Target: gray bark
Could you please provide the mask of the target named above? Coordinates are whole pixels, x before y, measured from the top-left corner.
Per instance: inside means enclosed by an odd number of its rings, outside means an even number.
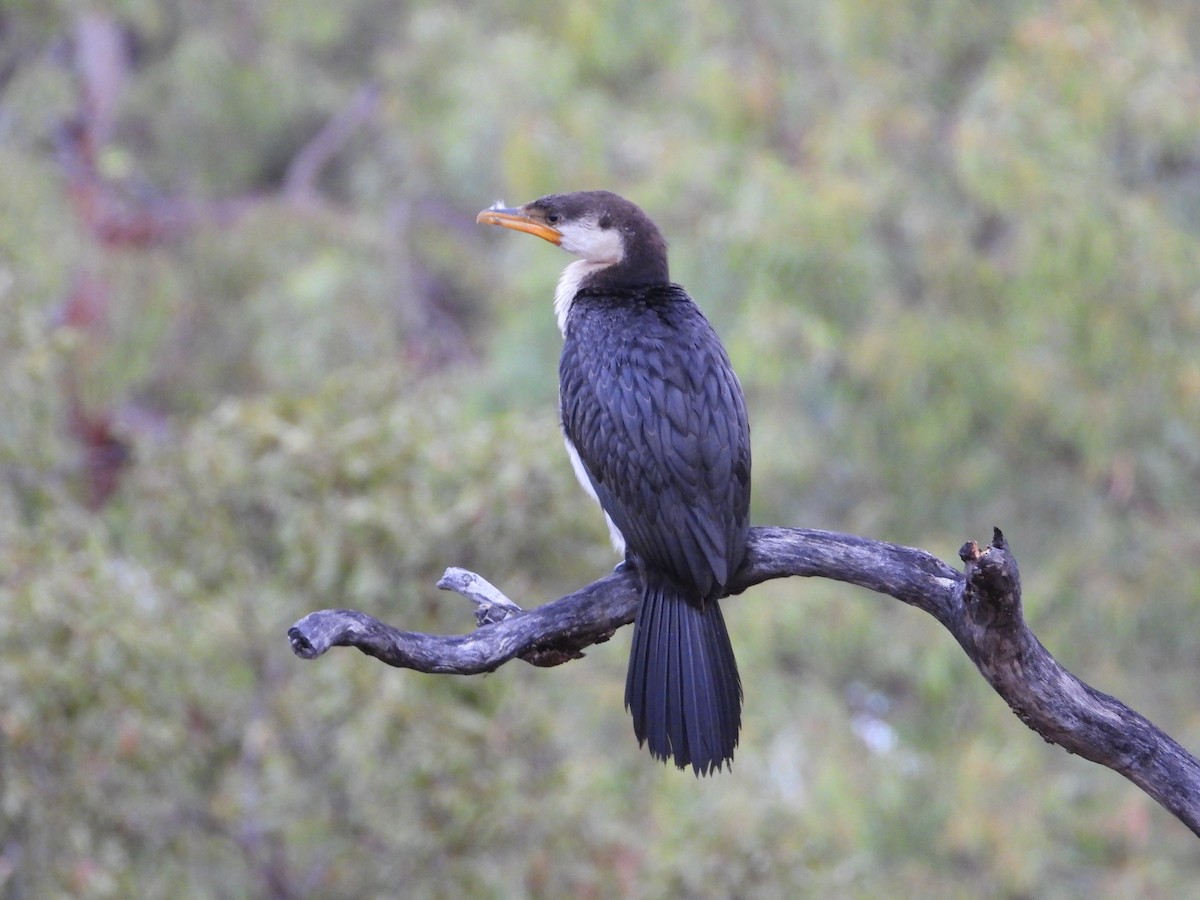
[[[1113,697],[1092,688],[1060,665],[1039,642],[1022,618],[1020,572],[999,529],[986,549],[970,541],[959,552],[966,569],[963,574],[924,551],[844,534],[796,528],[758,527],[752,528],[746,560],[728,589],[731,596],[769,579],[793,576],[821,577],[853,584],[899,599],[932,615],[953,635],[987,681],[1026,725],[1051,743],[1124,775],[1200,836],[1200,761],[1148,720]],[[623,568],[567,596],[525,611],[476,574],[452,568],[438,585],[462,593],[476,602],[479,628],[466,635],[433,635],[402,631],[359,611],[339,609],[315,611],[297,622],[288,633],[295,654],[313,660],[334,646],[352,646],[391,665],[429,673],[470,674],[488,672],[517,657],[539,666],[553,666],[581,656],[584,648],[607,640],[620,627],[633,621],[641,597],[636,573]]]

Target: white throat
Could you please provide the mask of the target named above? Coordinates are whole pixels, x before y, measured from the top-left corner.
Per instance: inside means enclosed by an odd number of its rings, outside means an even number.
[[[617,228],[607,226],[602,228],[593,216],[583,219],[566,223],[561,228],[561,248],[580,257],[566,267],[561,276],[556,289],[554,307],[560,331],[565,333],[566,321],[576,294],[584,281],[593,273],[621,262],[624,256],[623,238]]]
[[[592,273],[608,267],[611,263],[589,261],[581,258],[569,264],[562,273],[558,282],[555,293],[554,308],[559,329],[565,334],[566,323],[573,302],[582,282]]]

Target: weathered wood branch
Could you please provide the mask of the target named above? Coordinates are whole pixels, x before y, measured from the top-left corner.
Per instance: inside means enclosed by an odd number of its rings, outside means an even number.
[[[821,577],[853,584],[890,596],[928,612],[950,631],[987,681],[1025,723],[1047,741],[1124,775],[1200,836],[1200,762],[1160,729],[1118,700],[1087,685],[1061,666],[1039,642],[1023,620],[1019,571],[999,529],[986,549],[971,541],[960,550],[965,574],[921,550],[849,535],[807,529],[760,527],[752,528],[746,561],[729,589],[734,595],[764,581],[788,576]],[[633,621],[639,601],[637,575],[622,569],[558,600],[524,612],[480,577],[463,570],[449,570],[439,585],[473,598],[481,627],[467,635],[440,636],[401,631],[357,610],[323,610],[306,615],[289,630],[292,649],[300,657],[312,660],[334,646],[352,646],[389,664],[430,673],[471,674],[491,671],[517,657],[536,665],[556,665],[582,655],[583,648],[609,639],[616,629]]]

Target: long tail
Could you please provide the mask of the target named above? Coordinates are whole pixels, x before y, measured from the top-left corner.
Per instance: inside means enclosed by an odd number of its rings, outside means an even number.
[[[717,601],[694,606],[673,585],[649,581],[637,616],[627,678],[625,704],[632,714],[635,733],[640,745],[646,743],[653,756],[665,761],[671,757],[681,770],[690,764],[697,775],[705,775],[731,761],[740,730],[742,690],[731,642]]]

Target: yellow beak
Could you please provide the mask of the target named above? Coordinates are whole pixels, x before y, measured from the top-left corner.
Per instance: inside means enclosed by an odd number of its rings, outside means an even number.
[[[513,208],[491,207],[480,212],[477,216],[476,223],[495,225],[537,236],[557,246],[561,244],[562,236],[561,232],[542,221],[525,213],[521,209]]]

